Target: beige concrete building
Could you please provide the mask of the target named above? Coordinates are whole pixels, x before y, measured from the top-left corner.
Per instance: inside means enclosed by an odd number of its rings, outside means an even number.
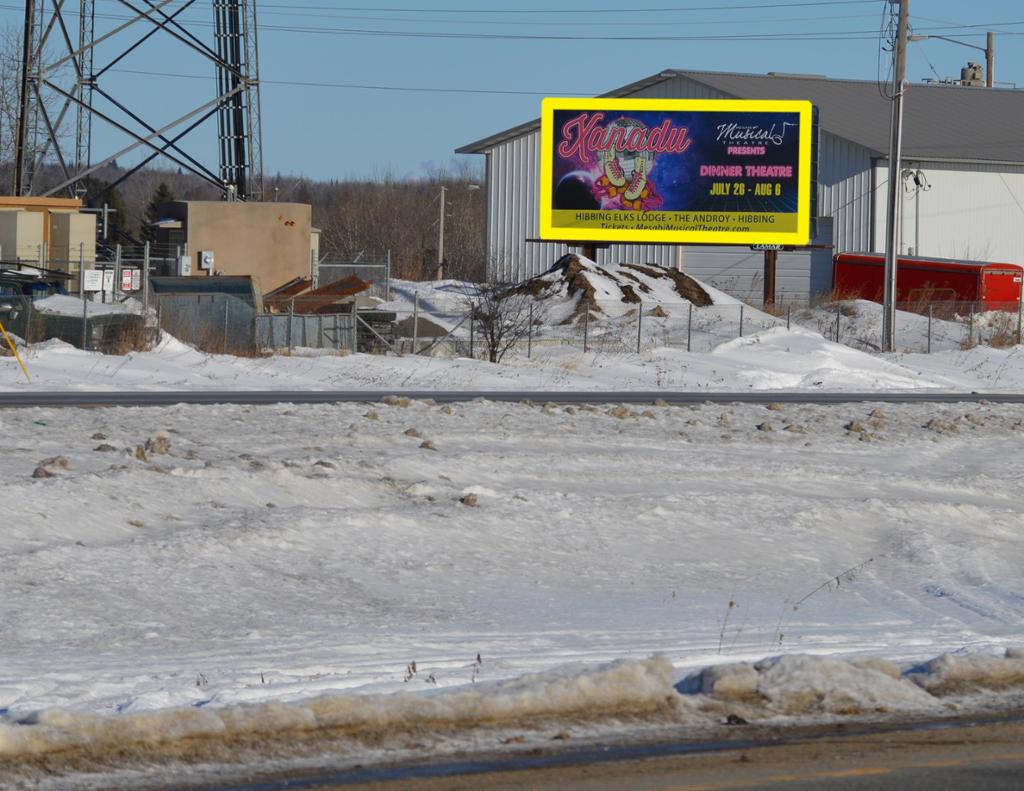
[[[204,277],[217,274],[252,276],[263,293],[297,277],[309,277],[318,239],[311,225],[311,206],[307,204],[204,201],[174,201],[161,206],[161,220],[175,220],[156,224],[157,242],[173,247],[179,244],[191,259],[191,276]]]

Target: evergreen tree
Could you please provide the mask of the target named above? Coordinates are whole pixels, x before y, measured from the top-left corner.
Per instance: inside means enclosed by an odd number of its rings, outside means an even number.
[[[162,219],[160,209],[160,205],[176,200],[172,191],[165,182],[161,182],[156,189],[146,207],[145,214],[145,224],[142,230],[142,239],[153,242],[155,239],[155,231],[152,227],[152,224]]]

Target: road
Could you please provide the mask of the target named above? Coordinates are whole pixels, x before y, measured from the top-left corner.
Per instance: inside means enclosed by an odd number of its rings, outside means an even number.
[[[946,727],[890,730],[844,735],[843,731],[827,725],[814,737],[773,743],[756,740],[738,745],[701,745],[665,744],[647,747],[653,757],[636,757],[638,746],[562,752],[493,761],[499,768],[490,770],[486,761],[371,769],[314,777],[262,778],[248,784],[216,787],[220,791],[277,791],[307,789],[322,791],[433,791],[551,789],[562,791],[697,791],[774,790],[877,791],[881,789],[908,791],[949,791],[964,789],[1007,791],[1024,788],[1024,723],[1019,720]]]
[[[431,399],[438,403],[466,402],[480,397],[491,401],[514,402],[529,400],[537,403],[578,404],[583,403],[650,404],[660,400],[669,404],[720,403],[774,403],[832,404],[865,402],[876,403],[1024,403],[1024,393],[959,393],[927,391],[850,393],[842,392],[768,391],[718,392],[613,391],[498,391],[362,390],[350,391],[306,390],[217,391],[211,390],[176,391],[25,391],[0,392],[0,407],[99,407],[122,406],[166,406],[178,404],[234,404],[251,405],[285,403],[305,404],[378,402],[389,395],[397,395],[413,399]]]

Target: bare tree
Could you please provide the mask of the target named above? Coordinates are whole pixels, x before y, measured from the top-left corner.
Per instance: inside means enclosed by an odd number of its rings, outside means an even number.
[[[542,321],[541,305],[533,296],[504,286],[482,285],[475,291],[468,293],[466,299],[474,333],[483,340],[490,362],[499,363],[507,352],[529,335],[533,324]]]

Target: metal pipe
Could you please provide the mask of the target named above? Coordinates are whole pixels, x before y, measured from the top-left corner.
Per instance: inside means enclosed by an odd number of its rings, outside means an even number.
[[[143,292],[143,301],[144,313],[148,321],[149,299],[149,277],[150,255],[150,242],[146,241],[144,245],[141,279],[141,284]]]
[[[418,323],[419,301],[419,295],[417,290],[414,294],[413,325],[413,333],[412,352],[415,356],[418,340]]]
[[[83,308],[81,334],[81,344],[83,351],[86,347],[87,341],[87,304],[85,296],[84,269],[85,262],[84,257],[84,242],[80,244],[79,269],[79,296],[82,301]]]
[[[642,317],[642,301],[638,307],[637,337],[637,341],[636,348],[637,354],[639,354],[641,350],[641,339]]]

